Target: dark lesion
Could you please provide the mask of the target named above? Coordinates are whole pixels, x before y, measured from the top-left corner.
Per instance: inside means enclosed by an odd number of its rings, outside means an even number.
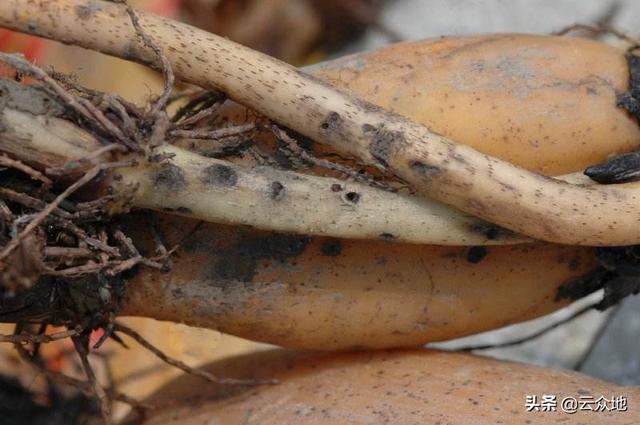
[[[475,221],[470,225],[468,226],[467,230],[476,235],[478,235],[484,238],[488,241],[492,241],[507,240],[517,237],[515,233],[510,230],[501,227],[492,223],[479,221]]]
[[[238,181],[238,173],[232,167],[222,164],[215,164],[205,168],[202,173],[201,179],[204,184],[230,188],[235,186]]]
[[[437,175],[443,171],[439,167],[431,165],[426,164],[420,161],[413,160],[409,162],[409,168],[424,180],[428,180]]]
[[[402,144],[406,142],[405,136],[403,132],[386,128],[383,123],[377,126],[369,124],[363,124],[362,129],[363,135],[370,140],[369,152],[376,161],[379,166],[386,168],[390,159],[392,149],[394,145]]]
[[[157,188],[173,192],[176,192],[184,190],[188,184],[186,180],[184,171],[176,165],[168,163],[162,165],[155,175],[154,178],[154,184]]]
[[[488,253],[486,246],[475,246],[467,249],[466,254],[466,259],[468,263],[474,264],[478,264],[484,260]]]
[[[312,237],[279,233],[241,236],[235,245],[229,248],[219,250],[217,260],[203,269],[204,278],[213,285],[225,287],[231,282],[239,282],[248,283],[252,282],[265,263],[288,264],[295,261],[295,259],[304,254],[305,250],[312,241]]]
[[[322,122],[320,126],[321,130],[328,132],[334,132],[341,129],[344,119],[336,112],[332,111],[327,115],[326,119]]]
[[[278,181],[274,181],[270,184],[269,189],[269,196],[272,200],[277,201],[282,201],[286,196],[286,192],[287,192],[286,188],[283,184]]]

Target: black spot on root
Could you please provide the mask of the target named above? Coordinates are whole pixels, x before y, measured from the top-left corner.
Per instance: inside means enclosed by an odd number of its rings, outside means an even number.
[[[179,167],[173,164],[163,164],[154,177],[154,185],[160,189],[176,192],[183,190],[188,186],[185,178],[184,171]]]
[[[405,140],[404,134],[400,131],[392,130],[387,130],[382,124],[378,127],[368,124],[363,124],[362,129],[363,133],[370,138],[369,152],[379,164],[385,167],[387,166],[392,145]]]
[[[203,170],[201,178],[202,182],[206,185],[214,185],[224,187],[234,187],[237,183],[238,177],[237,172],[230,167],[222,164],[216,164],[207,167]]]
[[[475,223],[470,226],[470,231],[477,234],[481,235],[488,240],[492,240],[493,241],[497,240],[506,239],[513,236],[513,232],[509,230],[490,223]]]
[[[135,46],[132,42],[128,42],[124,47],[122,54],[122,58],[126,60],[134,60],[141,56],[140,55],[136,50]]]
[[[331,240],[324,243],[323,244],[321,249],[322,253],[326,256],[334,257],[339,256],[342,252],[343,247],[341,242],[337,240]]]
[[[391,241],[397,239],[397,237],[391,233],[384,232],[379,235],[379,237],[383,240],[387,241]]]
[[[440,173],[441,169],[438,167],[425,164],[419,161],[410,161],[409,164],[410,169],[412,170],[421,177],[425,179],[428,179]]]
[[[342,126],[343,120],[341,116],[336,112],[330,112],[325,120],[321,123],[320,128],[327,132],[334,132],[339,130]]]
[[[220,252],[220,257],[207,273],[215,280],[231,280],[243,282],[251,282],[255,276],[261,261],[268,260],[274,261],[282,264],[286,263],[291,259],[301,255],[311,241],[311,237],[275,233],[265,237],[253,237],[241,238],[234,247]]]
[[[286,187],[279,182],[275,181],[270,184],[269,192],[270,198],[274,200],[275,201],[280,201],[284,199],[286,195]]]
[[[345,199],[349,202],[355,204],[357,204],[360,200],[361,196],[359,193],[355,192],[349,192],[345,195]]]
[[[332,192],[339,192],[343,190],[343,187],[339,184],[332,184],[331,189]]]
[[[466,257],[467,261],[473,264],[476,264],[482,261],[486,257],[487,253],[487,248],[483,246],[475,246],[477,247],[472,247],[467,250]]]

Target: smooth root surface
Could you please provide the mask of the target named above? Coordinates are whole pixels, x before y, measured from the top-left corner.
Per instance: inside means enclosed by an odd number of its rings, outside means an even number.
[[[532,244],[479,248],[423,246],[377,241],[360,241],[278,234],[211,224],[203,224],[191,234],[197,222],[178,218],[165,218],[160,225],[171,245],[182,240],[182,251],[174,258],[172,271],[164,274],[143,268],[128,284],[122,314],[151,317],[215,329],[249,339],[291,347],[326,350],[334,349],[412,346],[471,334],[534,318],[564,306],[570,300],[558,298],[563,285],[591,271],[596,265],[593,249],[546,244]],[[138,220],[132,219],[127,232],[145,231]]]
[[[597,424],[634,425],[640,415],[640,392],[638,388],[620,387],[573,372],[548,369],[465,354],[423,350],[409,350],[336,354],[326,355],[280,351],[265,352],[237,357],[211,364],[206,368],[220,376],[268,378],[278,378],[280,384],[241,389],[201,383],[197,377],[183,376],[168,384],[148,400],[155,407],[144,425],[196,425],[217,423],[250,425],[311,424],[365,424],[374,425],[471,424],[478,425],[511,424]],[[600,396],[610,399],[615,396],[625,396],[628,403],[628,411],[581,411],[571,414],[563,413],[559,403],[566,397],[595,401]],[[543,395],[556,395],[557,409],[552,412],[526,412],[525,397],[534,395],[541,401]]]
[[[329,81],[336,86],[348,88],[366,100],[405,116],[452,140],[535,172],[550,176],[579,171],[616,153],[637,149],[640,144],[640,127],[623,109],[616,107],[616,96],[628,89],[628,70],[626,61],[618,49],[583,39],[505,34],[492,34],[472,37],[449,37],[395,45],[372,52],[360,53],[325,63],[311,69],[315,75]]]

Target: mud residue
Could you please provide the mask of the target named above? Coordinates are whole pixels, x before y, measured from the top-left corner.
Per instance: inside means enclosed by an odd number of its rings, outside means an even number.
[[[0,111],[5,107],[37,115],[60,116],[64,114],[64,108],[50,95],[42,89],[35,86],[29,86],[7,79],[0,79]]]
[[[252,282],[257,273],[262,261],[267,260],[282,264],[286,263],[302,254],[311,241],[311,237],[275,233],[267,236],[241,238],[236,245],[219,253],[219,258],[206,272],[207,278],[215,281],[229,281]]]

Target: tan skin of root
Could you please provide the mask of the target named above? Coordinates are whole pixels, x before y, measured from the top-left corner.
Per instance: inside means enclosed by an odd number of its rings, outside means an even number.
[[[173,146],[166,145],[155,150],[152,154],[167,154],[168,158],[160,163],[151,163],[138,156],[139,166],[118,170],[110,179],[104,179],[99,183],[104,191],[108,185],[127,200],[126,207],[148,208],[213,222],[246,225],[264,229],[347,238],[395,240],[414,243],[448,245],[488,245],[527,242],[525,238],[430,200],[384,191],[364,184],[323,177],[276,170],[268,167],[245,168],[229,162],[204,157]],[[61,167],[67,162],[80,159],[102,148],[92,136],[66,121],[46,115],[6,108],[0,114],[0,150],[22,161],[44,168]],[[123,204],[112,207],[112,213],[122,212]],[[109,161],[108,154],[97,157],[100,162]],[[91,196],[101,191],[94,184]],[[134,196],[128,196],[134,187]]]
[[[394,45],[374,52],[356,54],[310,67],[305,69],[337,86],[350,89],[363,99],[406,116],[436,131],[481,151],[544,175],[557,175],[581,170],[614,154],[637,149],[640,139],[640,129],[635,121],[616,105],[617,94],[626,88],[628,70],[618,51],[597,44],[598,49],[573,50],[570,43],[548,43],[534,50],[524,42],[531,38],[506,36],[483,36],[428,40],[416,43]],[[255,115],[237,104],[227,103],[219,113],[221,122],[230,121],[240,125]],[[215,149],[215,143],[184,140],[183,144],[194,151],[206,154]],[[463,235],[447,226],[448,241],[459,238],[457,244],[465,246],[471,235]],[[254,138],[267,145],[274,143],[273,133],[260,129]],[[576,184],[588,184],[589,180],[576,175],[558,177]],[[256,165],[250,155],[238,160],[247,167]],[[313,149],[322,152],[323,147],[316,144]],[[328,172],[321,169],[314,169],[318,173]]]
[[[420,344],[475,333],[540,316],[566,305],[571,299],[561,297],[564,285],[586,274],[596,267],[594,252],[589,248],[536,244],[509,247],[477,248],[408,245],[398,243],[343,240],[262,232],[250,229],[208,224],[197,228],[197,221],[166,216],[158,225],[169,246],[180,244],[182,248],[174,258],[172,273],[157,273],[143,267],[128,284],[121,314],[145,316],[217,329],[251,339],[309,349],[373,348]],[[5,150],[28,162],[55,167],[98,150],[98,143],[65,120],[5,108],[2,112],[4,131],[0,139]],[[149,170],[150,176],[133,180],[141,183],[135,199],[157,199],[157,207],[167,208],[173,198],[184,200],[201,193],[197,187],[202,171],[217,163],[200,164],[209,159],[175,149],[176,156],[164,164],[135,170]],[[132,216],[124,232],[141,244],[148,235],[148,221]],[[159,195],[145,195],[145,178]],[[176,185],[188,185],[179,195],[172,195]],[[154,246],[148,241],[146,252],[153,252]],[[175,160],[182,166],[175,172]]]
[[[166,215],[158,225],[169,246],[181,243],[181,248],[172,260],[173,268],[169,274],[142,268],[129,283],[120,314],[143,316],[221,330],[250,339],[309,349],[373,348],[416,345],[471,334],[540,316],[566,305],[571,299],[560,296],[563,286],[597,267],[594,252],[589,248],[539,244],[481,248],[422,246],[384,242],[347,240],[279,234],[213,224],[197,225],[197,221]],[[5,108],[2,112],[6,131],[0,138],[10,152],[31,163],[61,166],[73,157],[71,152],[85,157],[84,147],[96,152],[98,143],[68,122],[53,117],[35,116]],[[148,221],[133,215],[125,229],[139,245],[148,237]],[[26,132],[8,123],[25,123]],[[153,252],[154,246],[148,241],[147,252]],[[24,121],[10,119],[17,113]]]
[[[181,242],[182,249],[174,256],[172,273],[157,273],[144,267],[129,283],[121,314],[144,316],[216,329],[251,339],[309,349],[409,346],[471,334],[540,316],[566,305],[571,299],[558,299],[562,286],[597,267],[593,249],[542,244],[487,248],[486,255],[483,248],[421,246],[384,242],[356,241],[278,234],[212,224],[203,225],[191,234],[198,222],[184,218],[164,217],[159,228],[170,246]],[[8,150],[29,162],[60,166],[74,157],[65,157],[86,146],[94,152],[98,144],[67,122],[52,117],[27,120],[28,134],[10,125],[12,110],[5,107],[3,114],[6,131],[1,139]],[[134,237],[137,244],[148,237],[146,220],[132,217],[127,234],[144,233]],[[172,197],[171,191],[156,189],[165,202]],[[169,180],[155,176],[152,180],[170,187]],[[197,161],[208,159],[189,154]],[[187,189],[182,196],[191,196]],[[146,251],[153,252],[153,244]]]
[[[347,238],[393,240],[413,243],[447,245],[488,245],[527,242],[527,239],[430,200],[389,192],[359,183],[330,178],[276,170],[265,166],[248,169],[229,162],[204,157],[173,146],[157,148],[153,153],[171,155],[161,164],[143,164],[137,167],[120,170],[116,175],[120,180],[111,182],[114,186],[126,190],[127,186],[135,184],[137,189],[131,203],[136,207],[165,211],[213,222],[251,226],[262,229]]]
[[[469,335],[538,317],[565,306],[572,300],[565,297],[566,285],[594,270],[597,264],[593,249],[542,243],[488,247],[480,250],[463,247],[424,246],[378,241],[361,241],[279,234],[213,224],[203,224],[196,228],[197,221],[165,215],[158,226],[170,246],[180,242],[182,249],[174,256],[171,273],[165,273],[143,268],[129,281],[120,314],[148,317],[215,329],[245,338],[289,347],[323,350],[412,346]],[[133,216],[123,229],[140,245],[149,237],[145,220]],[[147,251],[153,252],[152,241],[146,241]]]
[[[351,88],[365,98],[446,131],[456,131],[463,142],[533,170],[554,173],[575,170],[603,159],[607,153],[630,150],[638,137],[638,127],[620,109],[613,107],[616,88],[584,75],[584,90],[557,83],[563,79],[561,72],[573,58],[564,56],[554,62],[555,68],[547,66],[545,77],[536,78],[536,86],[528,85],[526,97],[522,87],[514,86],[512,75],[504,72],[504,63],[523,65],[517,47],[507,45],[499,60],[460,48],[474,38],[425,42],[414,46],[422,49],[419,55],[407,55],[407,45],[399,45],[373,53],[362,54],[324,64],[318,75]],[[361,184],[258,168],[248,170],[226,162],[198,157],[170,146],[157,150],[174,155],[160,166],[152,166],[143,161],[140,167],[121,171],[119,188],[139,185],[134,202],[136,206],[173,212],[210,221],[250,225],[274,230],[352,238],[382,238],[408,242],[447,245],[480,245],[514,243],[525,239],[429,200],[383,192]],[[34,154],[69,154],[67,159],[83,157],[100,146],[87,135],[60,120],[47,118],[46,114],[26,113],[7,108],[3,112],[2,150],[30,163]],[[483,111],[504,111],[495,121],[458,118],[453,128],[447,118],[459,110],[464,110],[464,116],[478,115]],[[414,76],[410,79],[436,83],[428,87],[405,84],[407,69],[429,72],[431,79]],[[469,73],[464,64],[477,67],[484,62],[498,65],[483,65],[482,78],[467,78],[462,89],[458,90],[460,75]],[[224,107],[222,117],[242,123],[248,112],[235,105]],[[601,111],[590,121],[598,131],[582,132],[579,117],[590,114],[592,110]],[[261,131],[257,137],[264,143],[273,143],[270,131]],[[450,101],[446,114],[441,114],[435,101]],[[472,111],[465,110],[466,105],[475,97],[483,100]],[[432,69],[417,65],[423,57],[430,57]],[[199,140],[192,149],[205,152],[209,145]],[[624,80],[609,69],[605,81]],[[539,114],[520,114],[526,103]],[[64,161],[46,158],[49,166],[61,166]],[[581,143],[572,143],[569,134],[582,136]],[[413,103],[397,103],[408,97],[415,98]],[[553,117],[545,112],[545,107],[554,109]],[[466,52],[470,57],[461,57],[454,52]],[[385,85],[376,79],[385,74]],[[563,102],[550,102],[556,97],[562,97]],[[256,167],[243,158],[243,165]],[[601,69],[598,75],[606,75],[607,69]],[[77,139],[87,145],[84,150]],[[532,68],[537,62],[525,64]]]
[[[577,86],[567,84],[566,69],[574,71],[572,55],[561,55],[549,64],[523,55],[516,39],[504,38],[500,56],[490,57],[492,51],[462,49],[477,38],[460,38],[399,45],[322,64],[315,74],[339,85],[351,88],[365,99],[413,118],[478,149],[543,174],[573,171],[603,159],[610,153],[631,150],[640,138],[638,127],[623,111],[615,107],[615,90],[621,90],[626,79],[624,67],[603,65],[595,71],[602,78],[596,79],[586,73],[574,77],[585,82]],[[169,146],[160,150],[175,155],[160,167],[146,165],[120,172],[124,178],[118,187],[140,184],[134,201],[137,206],[175,212],[210,221],[250,225],[274,230],[355,238],[393,238],[398,241],[447,245],[479,245],[513,243],[523,239],[435,202],[376,190],[361,184],[344,183],[334,179],[321,179],[261,168],[250,171],[225,162],[199,158]],[[4,113],[3,149],[31,162],[30,153],[53,151],[70,152],[74,158],[87,154],[74,145],[68,150],[61,138],[33,132],[29,118],[7,108]],[[247,118],[247,111],[235,104],[224,107],[222,116],[241,124]],[[43,115],[34,115],[35,119],[50,127],[49,132],[60,132],[58,122],[43,120]],[[538,77],[531,81],[513,79],[523,73],[522,68],[530,69]],[[483,72],[461,83],[460,78],[481,65]],[[191,149],[206,151],[211,144],[198,140]],[[261,131],[256,137],[269,144],[270,131]],[[590,131],[583,131],[581,117],[589,117]],[[406,83],[407,79],[425,82],[420,85]],[[538,113],[520,114],[525,107]],[[96,143],[90,143],[86,151],[97,149]],[[594,61],[590,56],[583,55],[583,62]],[[483,112],[494,116],[493,121],[483,116]],[[255,167],[244,158],[243,165]],[[72,143],[76,132],[67,137]],[[576,69],[589,69],[585,63]],[[572,142],[579,135],[581,142]]]
[[[458,424],[490,425],[501,424],[591,424],[632,425],[639,416],[640,389],[633,387],[621,387],[573,372],[538,367],[466,354],[428,350],[410,350],[333,354],[316,354],[274,350],[235,357],[208,365],[206,369],[221,376],[238,376],[262,379],[278,378],[279,385],[251,388],[236,388],[199,382],[197,377],[182,376],[169,383],[146,401],[154,407],[142,425],[197,425],[213,423],[252,425],[303,424],[307,425]],[[604,397],[625,396],[628,403],[628,411],[579,411],[574,414],[563,413],[560,407],[561,399],[580,396]],[[539,402],[544,394],[556,396],[558,405],[554,412],[526,412],[525,402],[528,395],[536,395]]]
[[[346,88],[365,100],[407,117],[450,139],[528,170],[548,176],[557,176],[580,171],[604,160],[611,155],[638,149],[640,145],[640,127],[623,109],[616,106],[617,95],[627,90],[628,72],[626,61],[618,50],[588,41],[540,37],[504,35],[487,35],[468,37],[450,37],[393,45],[376,51],[360,53],[317,65],[307,70],[337,86]]]
[[[376,51],[360,53],[304,68],[308,72],[337,86],[348,89],[365,100],[410,118],[436,132],[480,151],[543,175],[557,176],[580,171],[589,166],[601,162],[611,155],[638,149],[640,145],[640,128],[634,119],[616,105],[618,94],[627,89],[628,71],[626,63],[617,50],[598,44],[594,48],[573,50],[573,43],[557,42],[540,43],[540,37],[498,35],[467,37],[450,37],[393,45]],[[248,111],[236,104],[228,104],[220,115],[239,124],[246,122]],[[198,140],[189,147],[196,151],[207,153],[216,147]],[[269,131],[258,134],[261,141],[271,140]],[[322,151],[323,146],[316,144],[313,149]]]
[[[424,194],[512,230],[538,239],[571,244],[598,245],[621,245],[638,243],[640,236],[638,201],[639,186],[635,184],[584,187],[541,176],[447,139],[404,117],[368,103],[274,59],[193,27],[141,13],[141,24],[152,39],[164,48],[179,78],[206,87],[220,89],[234,99],[263,113],[274,120],[340,152],[353,155],[367,163],[391,170]],[[156,63],[156,58],[137,38],[124,6],[97,0],[20,1],[8,0],[0,3],[0,25],[150,64]],[[548,44],[568,44],[573,51],[592,50],[609,52],[603,62],[616,55],[608,48],[587,40],[513,35],[508,37],[523,37],[523,44],[529,43],[533,52]],[[622,52],[617,52],[618,63],[622,64]]]

